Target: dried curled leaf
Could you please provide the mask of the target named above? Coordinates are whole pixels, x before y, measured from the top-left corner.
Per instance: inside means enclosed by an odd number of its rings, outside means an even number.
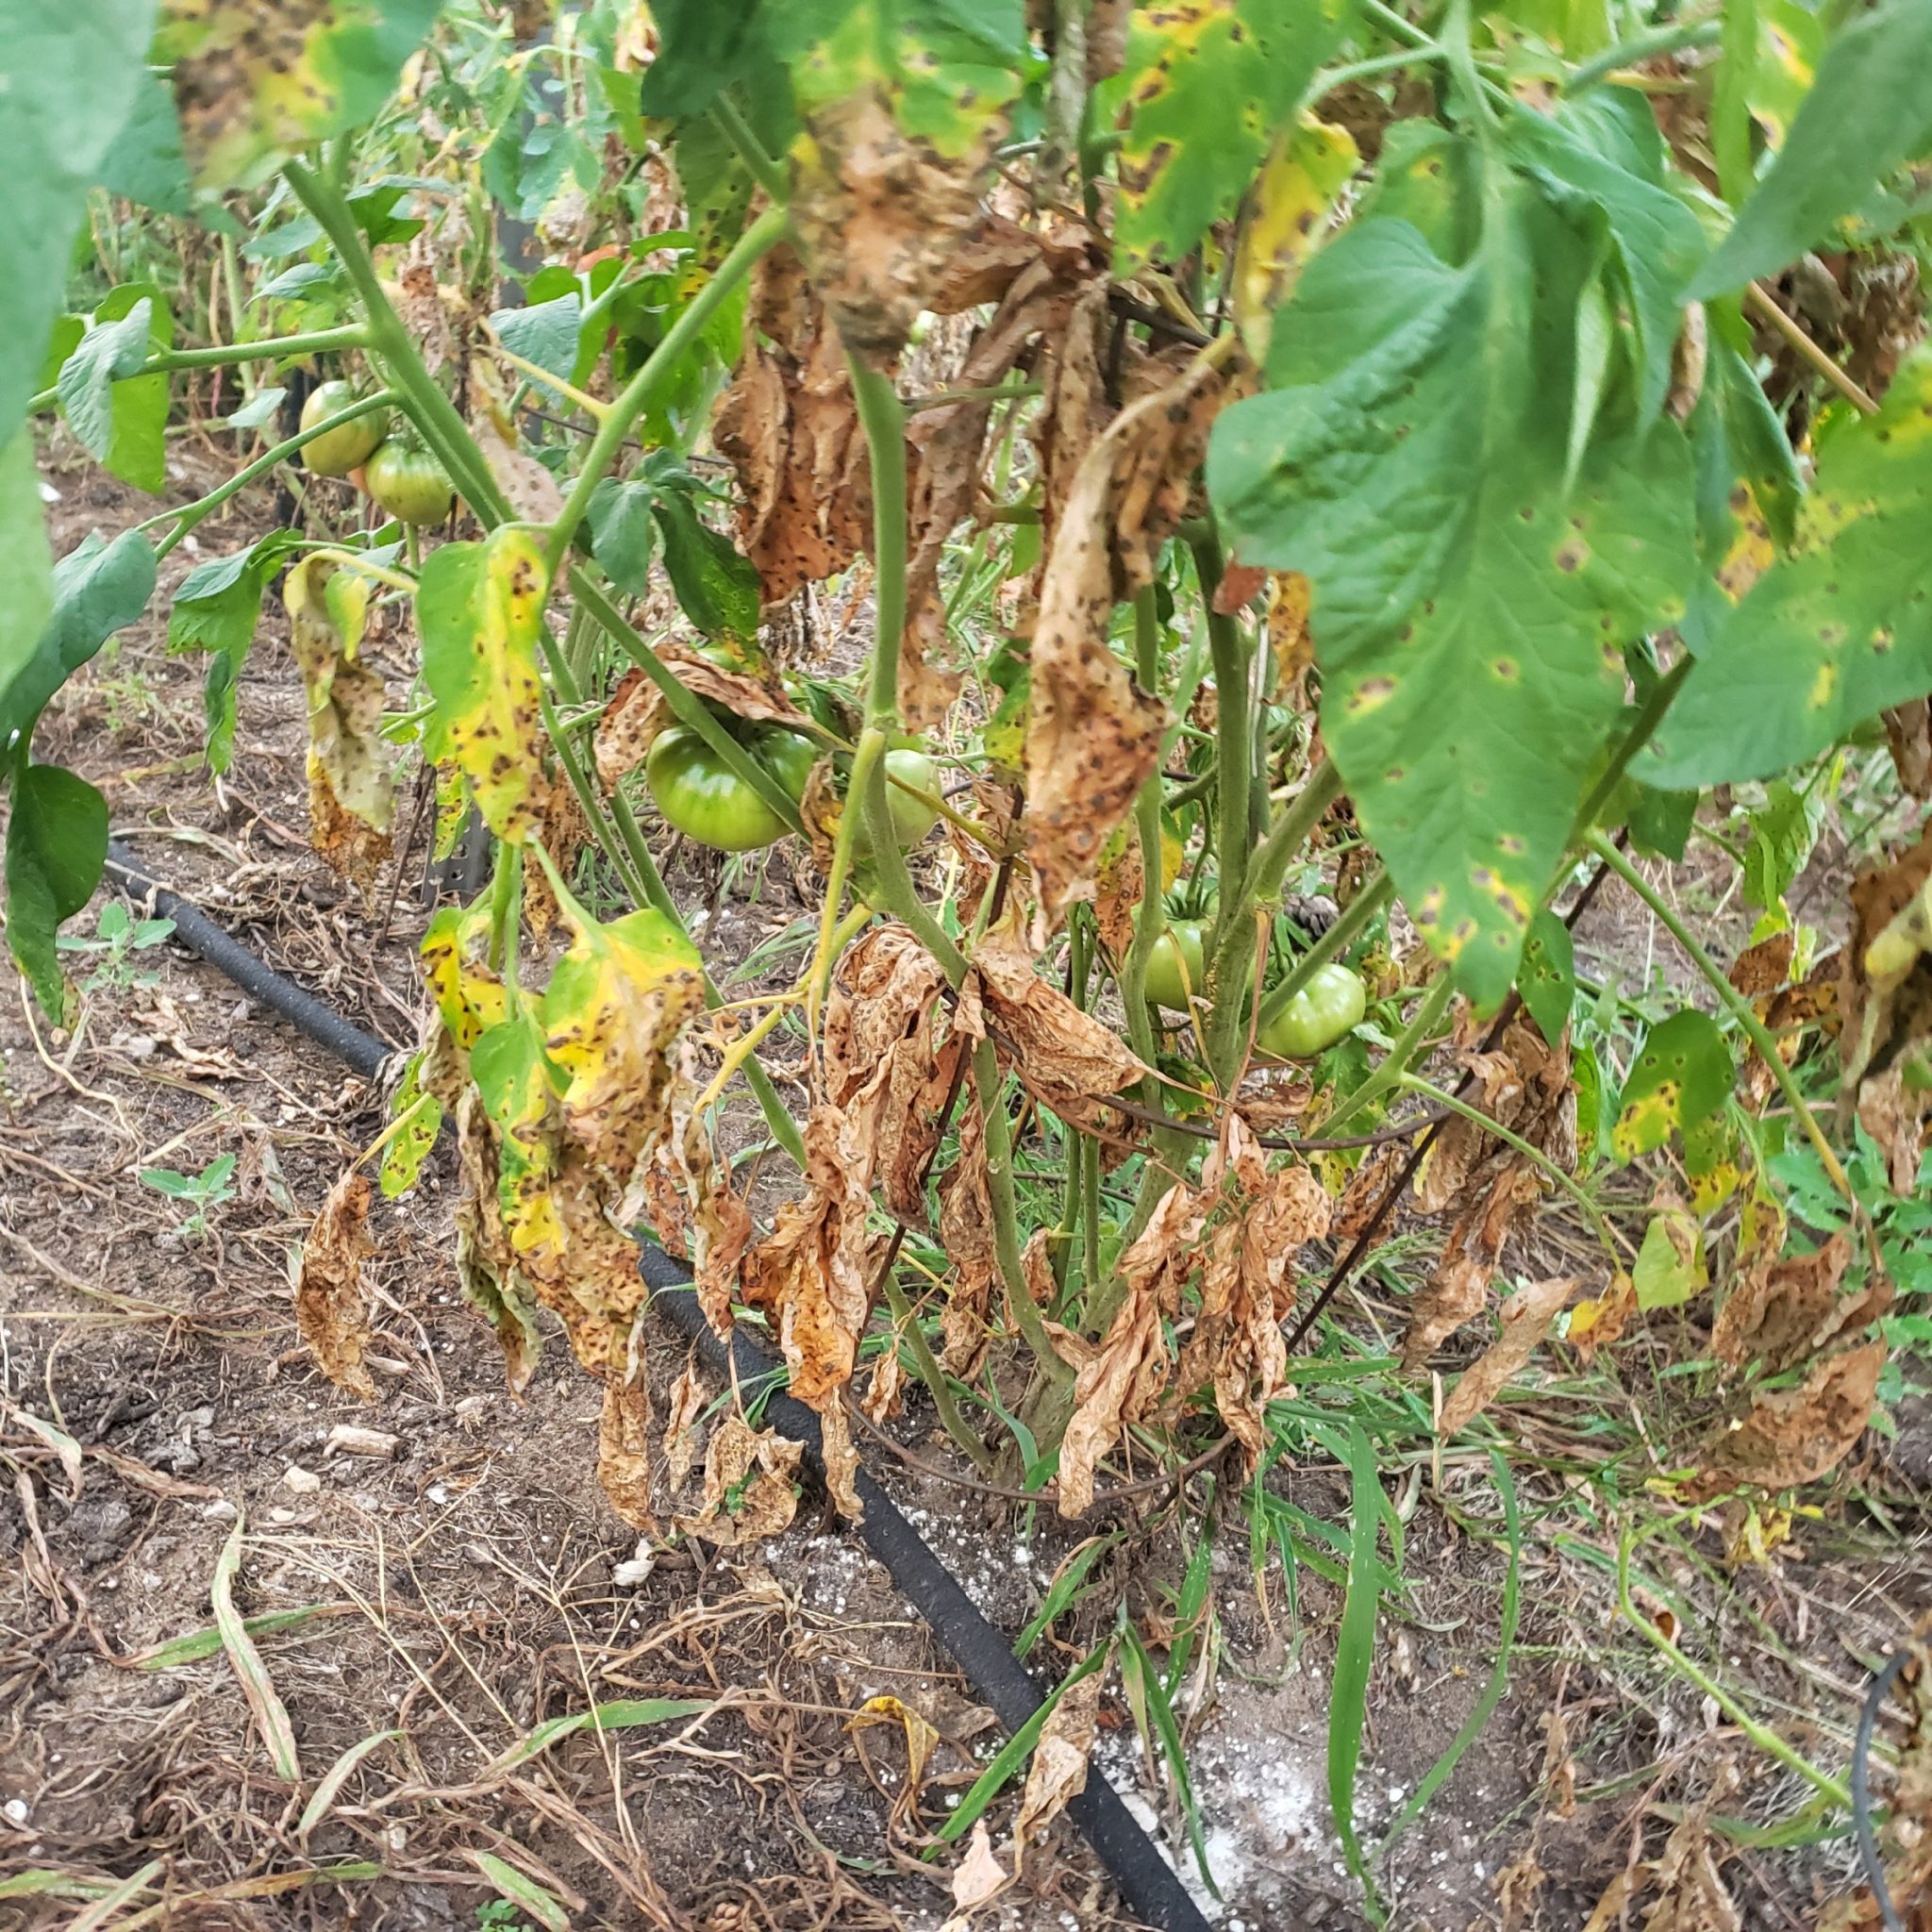
[[[902,1826],[912,1815],[931,1755],[941,1740],[940,1733],[926,1717],[891,1694],[871,1696],[845,1724],[848,1734],[877,1727],[895,1727],[903,1733],[907,1744],[908,1761],[906,1774],[893,1797],[891,1818],[893,1827]]]
[[[653,1418],[647,1369],[634,1350],[619,1343],[605,1374],[599,1430],[597,1471],[599,1482],[616,1513],[628,1525],[645,1534],[655,1534],[658,1526],[652,1506],[650,1438]]]
[[[362,1263],[373,1248],[367,1226],[374,1188],[366,1175],[351,1170],[331,1190],[301,1249],[294,1295],[298,1329],[320,1367],[332,1382],[367,1401],[376,1400],[377,1391],[364,1359],[372,1340]]]
[[[1094,1669],[1073,1683],[1059,1696],[1041,1731],[1030,1764],[1014,1829],[1015,1869],[1021,1865],[1027,1842],[1038,1838],[1069,1803],[1086,1789],[1090,1759],[1096,1734],[1104,1672]]]
[[[1776,1260],[1761,1256],[1743,1265],[1718,1311],[1711,1337],[1712,1354],[1734,1366],[1759,1360],[1766,1374],[1779,1374],[1815,1356],[1840,1336],[1866,1324],[1885,1311],[1891,1299],[1890,1284],[1881,1279],[1860,1295],[1841,1298],[1838,1291],[1851,1257],[1851,1243],[1838,1233],[1814,1254]]]
[[[291,642],[307,698],[311,843],[330,868],[366,891],[391,850],[397,751],[380,733],[387,692],[382,678],[357,655],[366,625],[372,581],[320,557],[309,556],[290,569],[281,593],[291,620]]]
[[[1499,1310],[1500,1335],[1488,1350],[1461,1375],[1442,1406],[1439,1433],[1450,1438],[1481,1414],[1527,1362],[1575,1290],[1575,1278],[1562,1276],[1531,1284],[1508,1295]]]
[[[1042,579],[1031,661],[1032,693],[1025,743],[1028,847],[1041,888],[1038,943],[1090,879],[1109,834],[1124,818],[1157,759],[1167,709],[1157,696],[1140,690],[1108,641],[1113,607],[1151,582],[1159,546],[1180,524],[1213,422],[1228,390],[1217,363],[1204,356],[1173,381],[1130,404],[1083,456],[1054,528]]]
[[[781,604],[806,583],[820,582],[847,567],[871,540],[872,481],[842,344],[793,249],[782,245],[766,256],[754,274],[744,325],[744,348],[735,378],[718,405],[712,426],[716,447],[735,467],[741,493],[738,524],[741,547],[759,572],[765,606]]]
[[[804,1445],[778,1436],[775,1430],[754,1431],[741,1416],[726,1417],[712,1438],[706,1457],[701,1507],[694,1515],[676,1518],[678,1528],[722,1546],[756,1543],[777,1534],[791,1524],[796,1508],[795,1478]]]
[[[1760,1394],[1742,1418],[1714,1432],[1700,1450],[1698,1474],[1685,1489],[1690,1501],[1706,1501],[1733,1488],[1748,1485],[1775,1491],[1816,1480],[1836,1468],[1862,1436],[1874,1403],[1877,1379],[1889,1351],[1882,1338],[1817,1361],[1800,1387]]]
[[[667,642],[658,647],[658,657],[691,692],[743,720],[778,724],[804,733],[815,732],[818,726],[791,699],[774,675],[736,671],[715,663],[685,646]],[[675,724],[675,716],[660,687],[639,666],[625,673],[605,707],[594,733],[594,758],[601,782],[609,791],[642,762],[656,736]]]

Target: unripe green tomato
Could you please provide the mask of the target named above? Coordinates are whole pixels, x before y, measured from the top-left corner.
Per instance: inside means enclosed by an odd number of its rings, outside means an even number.
[[[430,526],[447,520],[455,505],[455,488],[436,458],[425,450],[391,437],[377,449],[364,466],[364,482],[370,495],[388,516],[411,526]]]
[[[300,453],[303,465],[315,475],[335,478],[344,477],[367,462],[382,445],[389,432],[390,417],[387,409],[375,409],[305,444]],[[311,392],[301,412],[300,426],[306,431],[354,404],[358,393],[348,381],[337,379],[323,383]]]
[[[1201,920],[1182,919],[1172,921],[1150,955],[1143,986],[1147,997],[1162,1007],[1186,1011],[1190,993],[1198,998],[1205,988],[1205,953],[1204,924]]]
[[[1272,1022],[1260,1027],[1257,1043],[1268,1053],[1279,1058],[1310,1058],[1333,1046],[1361,1022],[1366,1012],[1366,993],[1362,979],[1346,968],[1331,962],[1318,967],[1307,983]]]
[[[888,802],[896,841],[903,850],[921,843],[941,817],[938,808],[890,782],[895,777],[925,793],[938,791],[938,769],[933,759],[923,752],[910,748],[889,750],[885,755]]]
[[[772,843],[790,828],[750,783],[739,775],[703,738],[682,727],[673,727],[656,737],[646,759],[646,782],[661,816],[675,829],[714,849],[736,852],[758,849]],[[789,796],[801,797],[816,754],[812,741],[797,734],[775,728],[745,734],[745,748],[776,777]]]

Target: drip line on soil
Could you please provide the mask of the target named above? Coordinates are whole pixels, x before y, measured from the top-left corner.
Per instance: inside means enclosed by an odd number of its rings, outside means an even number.
[[[853,1526],[1009,1734],[1036,1714],[1052,1692],[1038,1683],[878,1483],[861,1468],[855,1479],[865,1515]],[[375,1080],[397,1049],[359,1027],[272,968],[185,898],[161,884],[125,846],[110,841],[107,869],[126,891],[151,899],[185,945],[366,1078]],[[1086,1788],[1065,1808],[1115,1881],[1129,1910],[1160,1932],[1210,1932],[1209,1924],[1177,1874],[1098,1769],[1090,1768]],[[772,1375],[778,1368],[745,1335],[736,1335],[728,1345],[714,1334],[703,1315],[687,1269],[652,1244],[640,1249],[640,1272],[673,1325],[693,1341],[713,1370],[749,1379]],[[822,1437],[818,1416],[790,1394],[778,1391],[766,1399],[766,1413],[805,1448],[807,1461],[823,1480]]]

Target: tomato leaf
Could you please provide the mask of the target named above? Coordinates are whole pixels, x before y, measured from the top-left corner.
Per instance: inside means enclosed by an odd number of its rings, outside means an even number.
[[[51,555],[41,497],[32,434],[24,429],[0,447],[0,760],[7,758],[14,733],[29,729],[42,706],[66,675],[56,658],[53,675],[34,676],[44,648],[44,631],[55,607]],[[29,706],[15,691],[31,680],[47,688]]]
[[[1532,920],[1517,977],[1517,987],[1525,1007],[1547,1041],[1558,1041],[1569,1020],[1574,996],[1574,947],[1570,931],[1555,914],[1544,908]]]
[[[0,757],[4,757],[14,735],[28,733],[43,707],[75,669],[92,658],[110,634],[135,622],[144,611],[156,584],[156,558],[147,540],[136,530],[125,531],[108,543],[95,529],[52,569],[53,608],[29,654],[12,666],[0,652]]]
[[[687,493],[668,490],[656,497],[653,508],[662,540],[664,564],[681,610],[707,637],[729,639],[747,645],[757,642],[760,604],[760,582],[756,567],[724,537],[701,522]]]
[[[1767,909],[1776,907],[1808,859],[1816,831],[1805,798],[1781,778],[1767,786],[1766,804],[1747,816],[1753,831],[1743,863],[1743,896],[1749,905]]]
[[[299,541],[291,531],[272,531],[247,549],[197,565],[178,586],[169,618],[168,649],[175,654],[198,649],[211,654],[206,673],[204,693],[208,767],[216,774],[225,773],[231,765],[237,719],[237,685],[258,626],[262,596],[268,581]]]
[[[651,514],[658,496],[650,481],[607,476],[593,490],[586,516],[594,556],[600,567],[618,590],[632,596],[643,596],[650,589],[650,568],[658,548]]]
[[[184,217],[194,211],[194,194],[183,149],[179,119],[166,77],[150,67],[137,86],[131,112],[99,167],[100,185],[110,194],[130,200],[159,213]]]
[[[1924,77],[1932,67],[1932,9],[1922,0],[1881,0],[1881,4],[1852,18],[1831,40],[1774,163],[1742,208],[1731,230],[1690,285],[1690,294],[1701,297],[1738,288],[1749,279],[1782,267],[1824,242],[1857,238],[1862,224],[1845,221],[1860,213],[1876,187],[1892,169],[1932,145],[1932,106],[1928,104]]]
[[[108,821],[106,800],[93,786],[59,766],[26,764],[24,750],[15,775],[6,849],[7,926],[9,948],[51,1022],[64,1024],[67,996],[55,942],[59,924],[86,907],[99,882],[106,858]]]
[[[507,525],[480,542],[453,542],[436,549],[424,565],[417,598],[424,674],[437,708],[425,746],[434,761],[450,755],[460,764],[483,816],[499,837],[520,843],[538,828],[540,815],[533,791],[539,778],[540,691],[537,646],[547,583],[541,549],[526,529]]]
[[[583,305],[578,292],[573,291],[526,307],[495,310],[489,318],[490,324],[508,352],[569,382],[577,380]]]
[[[1337,46],[1354,9],[1349,0],[1182,0],[1182,4],[1132,8],[1124,75],[1125,126],[1120,154],[1121,190],[1115,237],[1117,274],[1130,274],[1155,257],[1175,262],[1187,255],[1215,221],[1231,212],[1268,152],[1273,132],[1291,111],[1315,71]]]
[[[388,100],[403,63],[422,42],[441,8],[442,0],[321,0],[294,8],[274,0],[165,0],[153,51],[156,60],[172,68],[184,147],[198,182],[206,186],[236,185],[258,176],[267,158],[347,131],[373,118]]]
[[[1814,490],[1802,513],[1796,552],[1774,564],[1716,630],[1638,770],[1650,782],[1702,785],[1763,776],[1808,758],[1877,712],[1932,691],[1932,595],[1922,566],[1925,507],[1932,481],[1932,352],[1923,348],[1899,371],[1876,417],[1841,423],[1820,443]]]
[[[1683,1305],[1707,1279],[1695,1220],[1679,1206],[1662,1208],[1650,1222],[1631,1274],[1638,1306],[1644,1312]]]
[[[50,325],[57,312],[86,194],[133,106],[145,71],[143,58],[155,14],[154,0],[101,0],[85,8],[47,5],[44,0],[0,0],[0,83],[8,107],[0,118],[0,177],[8,186],[0,225],[0,437],[10,432],[37,378]]]
[[[470,1070],[485,1109],[498,1135],[497,1207],[511,1248],[517,1254],[562,1252],[566,1240],[551,1188],[559,1158],[555,1130],[557,1088],[535,1019],[527,1010],[520,1009],[478,1035],[470,1051]]]
[[[1623,705],[1624,641],[1681,616],[1693,574],[1690,448],[1673,423],[1602,430],[1567,501],[1568,425],[1549,399],[1572,394],[1573,321],[1596,249],[1525,183],[1501,175],[1485,190],[1482,242],[1466,267],[1451,267],[1407,221],[1362,220],[1311,260],[1270,351],[1269,391],[1224,412],[1208,458],[1210,492],[1244,562],[1304,573],[1313,584],[1311,631],[1324,681],[1323,731],[1370,836],[1382,851],[1425,937],[1477,1002],[1493,1006],[1509,987],[1530,916],[1564,847],[1585,778]]]
[[[115,444],[116,429],[115,385],[141,371],[149,354],[154,303],[144,295],[118,316],[98,315],[62,365],[56,385],[68,423],[82,444],[96,460],[106,464]]]
[[[1737,1075],[1730,1049],[1713,1019],[1700,1011],[1686,1008],[1652,1029],[1636,1058],[1624,1086],[1620,1109],[1610,1139],[1617,1157],[1626,1161],[1661,1146],[1674,1129],[1695,1127],[1720,1108],[1731,1091]]]

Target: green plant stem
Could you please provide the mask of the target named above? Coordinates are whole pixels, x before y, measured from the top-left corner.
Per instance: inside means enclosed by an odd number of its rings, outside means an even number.
[[[777,208],[782,209],[789,201],[790,182],[781,165],[769,154],[726,92],[720,91],[709,108],[728,142]]]
[[[135,375],[251,363],[274,358],[364,348],[370,343],[370,333],[359,325],[347,325],[249,342],[155,352]],[[59,400],[58,387],[51,387],[31,397],[25,408],[30,415],[54,407]]]
[[[1686,681],[1694,661],[1688,653],[1656,682],[1604,771],[1580,808],[1572,835],[1573,844],[1592,829],[1600,813],[1613,797],[1637,757],[1647,744]]]
[[[566,501],[545,541],[546,566],[554,581],[560,572],[572,541],[586,515],[593,491],[616,464],[629,430],[700,337],[715,314],[753,267],[783,237],[787,224],[782,209],[764,212],[741,235],[706,286],[680,315],[641,368],[604,412]]]
[[[1578,65],[1560,85],[1564,94],[1574,97],[1620,69],[1683,48],[1711,44],[1723,36],[1723,21],[1713,17],[1655,28],[1637,35]]]
[[[965,956],[919,896],[897,841],[891,812],[884,759],[880,758],[874,766],[859,804],[872,858],[874,884],[879,908],[902,921],[941,965],[951,986],[957,988],[963,980],[969,965]]]
[[[496,844],[491,892],[488,961],[491,968],[514,990],[517,980],[518,963],[519,914],[521,899],[523,847],[499,840]]]
[[[168,509],[136,526],[142,531],[174,519],[175,526],[157,546],[158,559],[166,557],[191,531],[253,482],[299,452],[304,445],[375,409],[393,406],[399,398],[395,390],[385,390],[357,401],[271,448],[249,463],[207,496],[184,508]]]
[[[284,164],[284,178],[334,248],[364,308],[368,350],[391,384],[402,393],[403,405],[473,510],[488,528],[508,519],[508,506],[471,432],[448,396],[429,374],[409,333],[388,298],[354,217],[338,187],[293,158]]]
[[[1429,1042],[1453,992],[1453,982],[1446,971],[1433,983],[1416,1013],[1381,1063],[1320,1130],[1325,1136],[1345,1134],[1350,1124],[1398,1086],[1410,1062]]]
[[[1321,966],[1334,960],[1346,951],[1394,896],[1393,880],[1384,869],[1363,886],[1329,931],[1308,948],[1278,986],[1272,990],[1263,1000],[1257,1030],[1264,1030],[1307,985]]]
[[[1398,1078],[1399,1087],[1461,1117],[1515,1150],[1557,1188],[1571,1196],[1591,1219],[1602,1246],[1617,1267],[1623,1265],[1614,1233],[1601,1208],[1584,1188],[1535,1146],[1473,1105],[1419,1075],[1405,1072]]]
[[[917,1314],[899,1283],[894,1269],[886,1270],[882,1290],[897,1331],[904,1334],[913,1356],[917,1373],[931,1396],[943,1427],[983,1476],[991,1476],[994,1460],[978,1435],[966,1423],[958,1408],[943,1369],[927,1341]]]
[[[1840,1809],[1851,1809],[1851,1794],[1844,1785],[1812,1764],[1770,1727],[1756,1722],[1739,1702],[1680,1649],[1631,1600],[1630,1559],[1636,1534],[1626,1526],[1620,1534],[1617,1557],[1618,1609],[1664,1657],[1678,1674],[1714,1702],[1760,1750],[1803,1779]]]
[[[1141,897],[1136,911],[1135,928],[1120,978],[1130,1045],[1143,1062],[1152,1066],[1158,1049],[1145,996],[1145,975],[1154,951],[1167,924],[1161,888],[1164,873],[1161,835],[1161,777],[1158,767],[1144,781],[1135,802],[1136,827],[1142,875]],[[1138,593],[1135,602],[1136,676],[1142,688],[1150,692],[1158,690],[1159,625],[1155,589],[1148,585]],[[1142,1081],[1142,1101],[1151,1107],[1158,1104],[1153,1081]]]
[[[860,424],[867,442],[873,486],[875,633],[865,707],[865,724],[885,730],[896,729],[899,724],[898,691],[900,658],[906,621],[908,531],[905,415],[891,377],[848,352],[847,363]]]
[[[992,1041],[984,1038],[975,1043],[973,1060],[974,1084],[984,1124],[990,1200],[992,1211],[995,1257],[1012,1315],[1034,1357],[1035,1371],[1056,1389],[1071,1385],[1075,1371],[1056,1350],[1044,1325],[1044,1318],[1027,1289],[1020,1241],[1012,1167],[1010,1125],[1004,1102],[1002,1079]]]
[[[1659,920],[1698,969],[1765,1062],[1794,1112],[1832,1182],[1858,1215],[1862,1213],[1856,1192],[1772,1038],[1746,998],[1735,987],[1670,906],[1617,847],[1598,833],[1591,832],[1586,841],[1590,850],[1635,892]]]
[[[1221,908],[1213,949],[1218,958],[1231,925],[1247,922],[1248,902],[1243,891],[1251,849],[1250,793],[1254,780],[1250,695],[1252,651],[1248,638],[1233,618],[1213,611],[1213,601],[1223,575],[1223,560],[1218,540],[1209,531],[1191,545],[1207,620],[1217,693],[1216,727],[1217,841],[1221,856]],[[1219,988],[1210,971],[1209,988]]]

